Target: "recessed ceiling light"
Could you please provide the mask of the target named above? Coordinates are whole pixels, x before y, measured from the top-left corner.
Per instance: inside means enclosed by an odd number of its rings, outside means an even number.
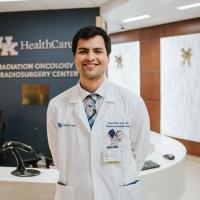
[[[0,3],[4,2],[8,2],[21,1],[29,1],[27,0],[0,0]]]
[[[183,10],[196,7],[200,6],[200,3],[194,3],[196,4],[191,4],[178,7],[176,7],[178,8],[176,9]]]
[[[142,16],[138,16],[130,18],[128,18],[121,21],[124,23],[128,23],[134,21],[145,19],[150,18],[150,15],[140,15]]]

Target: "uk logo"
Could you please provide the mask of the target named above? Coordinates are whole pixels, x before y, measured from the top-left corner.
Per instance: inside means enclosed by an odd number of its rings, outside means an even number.
[[[58,127],[61,128],[62,128],[62,123],[57,123]]]
[[[13,36],[6,36],[4,37],[0,37],[0,56],[16,56],[18,55],[18,51],[15,48],[18,46],[18,42],[13,42]]]

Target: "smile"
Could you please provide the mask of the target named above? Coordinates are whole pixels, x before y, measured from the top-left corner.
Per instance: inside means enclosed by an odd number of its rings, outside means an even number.
[[[89,69],[97,68],[96,67],[100,64],[93,63],[89,63],[87,64],[83,64],[83,66]]]

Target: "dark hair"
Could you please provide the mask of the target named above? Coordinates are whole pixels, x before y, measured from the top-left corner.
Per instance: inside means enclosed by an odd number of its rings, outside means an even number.
[[[98,35],[103,37],[105,46],[107,53],[108,56],[111,52],[111,41],[109,36],[108,35],[102,28],[94,26],[86,26],[88,27],[84,27],[79,30],[75,35],[72,41],[72,51],[74,56],[76,53],[78,42],[80,39],[84,39],[86,40],[90,38],[94,37]]]

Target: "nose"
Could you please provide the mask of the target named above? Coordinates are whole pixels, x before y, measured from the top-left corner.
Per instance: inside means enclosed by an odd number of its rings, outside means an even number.
[[[86,59],[90,61],[95,59],[95,54],[94,53],[90,51],[91,52],[88,52]]]

